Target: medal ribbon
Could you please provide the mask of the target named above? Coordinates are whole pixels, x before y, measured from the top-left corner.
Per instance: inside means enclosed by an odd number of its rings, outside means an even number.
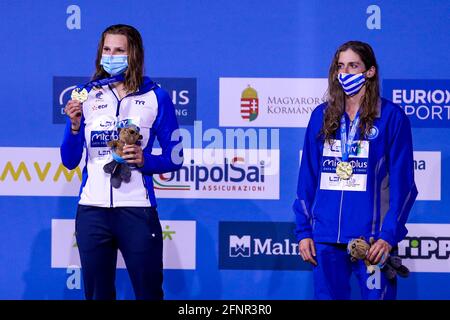
[[[346,123],[345,118],[345,114],[342,115],[340,123],[341,146],[342,160],[344,162],[348,162],[350,152],[356,133],[357,128],[359,124],[360,119],[359,114],[359,110],[355,116],[355,117],[352,125],[350,126],[349,131],[348,140],[347,138]]]
[[[88,93],[93,87],[102,86],[116,82],[123,81],[125,77],[124,78],[124,73],[121,73],[121,74],[110,77],[91,81],[84,85],[85,86],[78,87],[79,91],[81,91],[82,89],[86,89]]]

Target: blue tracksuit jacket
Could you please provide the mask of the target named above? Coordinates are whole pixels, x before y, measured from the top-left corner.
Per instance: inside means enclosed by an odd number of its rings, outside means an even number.
[[[417,195],[417,189],[415,185],[411,128],[409,120],[400,107],[385,99],[381,99],[378,105],[378,114],[368,136],[361,137],[358,132],[352,146],[349,159],[354,169],[354,173],[350,180],[340,180],[335,173],[336,167],[341,158],[340,145],[340,134],[339,129],[331,145],[319,137],[327,104],[321,104],[312,113],[306,132],[298,181],[297,196],[293,206],[296,217],[296,236],[298,241],[308,237],[317,242],[345,243],[354,238],[363,236],[367,239],[373,236],[376,240],[381,238],[394,246],[408,233],[405,225],[411,208]],[[348,133],[350,120],[345,112]]]

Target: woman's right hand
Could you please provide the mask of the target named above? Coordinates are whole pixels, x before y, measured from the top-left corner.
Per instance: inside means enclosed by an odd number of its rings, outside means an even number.
[[[81,102],[77,100],[69,100],[64,109],[64,112],[69,116],[71,123],[71,128],[74,130],[79,130],[81,122],[81,118],[82,110],[81,106],[82,106]]]
[[[301,256],[303,260],[309,262],[315,266],[317,266],[317,262],[314,258],[316,255],[315,247],[314,242],[312,238],[303,238],[299,243],[299,251]]]

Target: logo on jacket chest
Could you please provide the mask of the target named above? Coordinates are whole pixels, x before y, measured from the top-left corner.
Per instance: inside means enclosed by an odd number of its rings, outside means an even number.
[[[92,111],[102,110],[107,108],[108,106],[108,104],[97,104],[95,105],[94,105],[90,108],[92,108]]]
[[[103,147],[107,147],[107,142],[109,141],[118,139],[118,136],[117,131],[107,130],[103,130],[105,131],[91,131],[91,147],[101,148]]]
[[[379,130],[376,126],[372,126],[369,131],[367,135],[366,134],[367,139],[372,140],[376,139],[377,138],[379,134]]]
[[[95,94],[95,98],[99,100],[102,100],[103,98],[103,92],[104,91],[100,90]]]

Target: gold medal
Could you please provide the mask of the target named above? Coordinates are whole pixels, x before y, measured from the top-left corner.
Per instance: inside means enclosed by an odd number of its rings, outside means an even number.
[[[350,179],[353,173],[353,169],[351,164],[348,162],[342,161],[340,162],[339,162],[336,168],[336,173],[341,179],[346,180]]]
[[[75,88],[72,92],[71,94],[71,98],[72,100],[76,100],[82,103],[87,100],[88,96],[88,92],[84,87],[80,92],[79,88]]]

